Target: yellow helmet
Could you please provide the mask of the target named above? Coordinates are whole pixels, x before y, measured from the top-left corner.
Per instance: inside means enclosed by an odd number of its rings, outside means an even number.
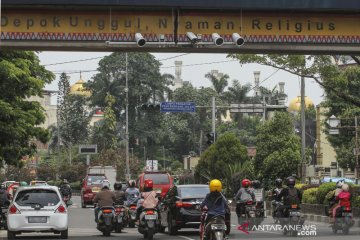
[[[217,179],[213,179],[212,181],[211,179],[209,186],[210,192],[221,192],[222,190],[222,185],[221,181],[220,181]]]

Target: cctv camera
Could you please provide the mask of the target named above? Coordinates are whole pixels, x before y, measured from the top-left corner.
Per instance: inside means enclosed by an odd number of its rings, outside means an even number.
[[[164,42],[165,40],[165,35],[164,34],[160,34],[159,36],[159,40],[160,42]]]
[[[193,33],[191,32],[187,32],[186,35],[191,43],[194,44],[198,41],[198,40],[197,36]]]
[[[139,47],[143,47],[146,43],[146,41],[142,35],[141,33],[136,33],[135,35],[135,39],[137,44]]]
[[[220,46],[224,43],[224,39],[217,33],[213,33],[212,36],[213,42],[214,40],[215,45]]]
[[[239,46],[243,45],[245,41],[243,37],[242,37],[237,33],[233,33],[232,35],[232,39],[234,43],[238,46]]]

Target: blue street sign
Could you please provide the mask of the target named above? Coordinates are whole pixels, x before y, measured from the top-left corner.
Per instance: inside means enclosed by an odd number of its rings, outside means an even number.
[[[195,103],[193,102],[162,102],[160,106],[161,113],[162,112],[195,112]]]

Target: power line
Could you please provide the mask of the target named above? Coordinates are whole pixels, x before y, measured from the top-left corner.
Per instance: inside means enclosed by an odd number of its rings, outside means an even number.
[[[179,57],[191,54],[189,53],[186,53],[182,54],[175,56],[162,59],[157,60],[159,61],[163,61],[176,58]]]
[[[61,62],[49,64],[43,65],[44,66],[49,66],[60,65],[70,63],[74,63],[93,60],[99,59],[104,57],[93,57],[95,58],[91,58],[76,60],[64,62]]]

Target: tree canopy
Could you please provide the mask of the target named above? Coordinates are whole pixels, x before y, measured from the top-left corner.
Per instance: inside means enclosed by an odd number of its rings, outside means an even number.
[[[49,134],[47,130],[38,126],[45,121],[44,111],[39,102],[27,100],[32,96],[37,96],[41,97],[43,89],[46,83],[50,83],[55,78],[54,74],[44,68],[40,65],[40,61],[34,52],[24,51],[12,51],[2,50],[0,53],[0,88],[2,92],[0,96],[0,162],[4,161],[9,164],[17,164],[20,159],[24,156],[33,154],[36,150],[35,144],[32,140],[39,140],[45,143],[49,138]]]

